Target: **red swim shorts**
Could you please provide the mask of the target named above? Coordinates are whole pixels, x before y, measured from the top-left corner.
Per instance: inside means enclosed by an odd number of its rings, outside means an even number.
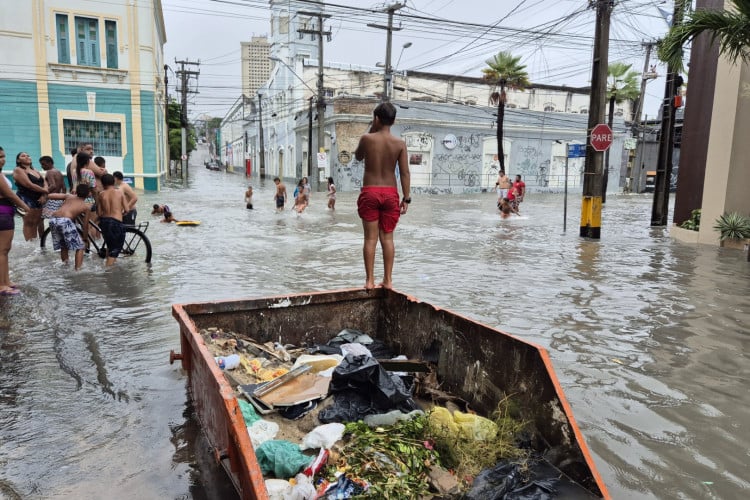
[[[376,186],[365,186],[361,190],[357,203],[359,216],[365,221],[370,222],[379,221],[379,229],[387,233],[393,232],[400,218],[400,207],[398,191],[396,187]]]

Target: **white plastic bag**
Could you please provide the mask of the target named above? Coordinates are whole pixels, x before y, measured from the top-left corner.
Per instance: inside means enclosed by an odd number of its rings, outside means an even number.
[[[273,422],[260,419],[247,428],[254,449],[256,449],[264,442],[274,439],[279,431],[279,425]]]
[[[345,428],[345,425],[340,423],[330,423],[316,427],[304,437],[301,447],[301,450],[321,448],[329,449],[338,441],[342,439]]]

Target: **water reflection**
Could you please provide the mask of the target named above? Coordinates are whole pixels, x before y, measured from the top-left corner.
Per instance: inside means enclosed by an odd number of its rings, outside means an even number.
[[[672,243],[663,229],[649,227],[651,200],[640,196],[610,196],[604,210],[601,242],[579,239],[575,219],[569,216],[567,233],[562,231],[562,196],[530,194],[522,206],[522,216],[500,221],[494,210],[494,195],[417,197],[396,231],[395,287],[547,347],[584,435],[615,498],[741,498],[748,495],[747,451],[750,447],[750,397],[745,384],[750,377],[749,268],[738,252]],[[155,249],[152,265],[120,259],[115,269],[105,269],[100,259],[88,256],[80,273],[60,264],[57,255],[16,238],[10,257],[12,277],[24,286],[22,296],[0,299],[0,494],[7,497],[92,498],[125,491],[130,497],[225,498],[228,482],[212,460],[185,396],[185,373],[166,362],[169,349],[179,349],[178,328],[170,313],[171,303],[251,297],[359,286],[363,284],[361,223],[356,215],[356,193],[339,193],[335,213],[325,209],[325,193],[313,193],[310,208],[302,216],[274,212],[272,183],[253,180],[255,210],[245,210],[243,196],[248,182],[242,177],[193,167],[188,182],[169,181],[162,192],[141,195],[139,219],[152,222],[147,233]],[[186,228],[160,222],[147,208],[156,203],[168,203],[178,219],[201,220],[201,226]],[[376,276],[382,276],[381,257],[377,254]]]

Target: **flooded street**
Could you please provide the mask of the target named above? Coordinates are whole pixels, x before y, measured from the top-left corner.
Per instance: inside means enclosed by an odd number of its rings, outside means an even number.
[[[530,194],[521,208],[523,217],[500,221],[492,194],[417,196],[396,230],[395,288],[548,348],[558,376],[601,473],[614,498],[745,498],[750,496],[750,358],[750,265],[739,251],[671,242],[665,228],[650,229],[651,196],[608,196],[603,215],[601,242],[578,238],[579,195],[570,195],[568,232],[562,233],[563,196]],[[339,193],[335,213],[325,209],[325,193],[313,193],[309,210],[301,216],[274,212],[272,179],[253,180],[255,210],[246,210],[242,199],[248,183],[243,176],[205,170],[201,164],[191,168],[188,182],[170,181],[161,192],[140,195],[138,220],[151,222],[147,232],[155,251],[151,265],[121,258],[115,269],[104,270],[102,259],[87,255],[80,273],[60,264],[58,254],[23,241],[19,218],[10,260],[11,278],[22,286],[22,296],[0,298],[0,498],[230,498],[229,481],[210,462],[186,396],[186,376],[178,364],[168,365],[169,349],[179,350],[179,331],[170,304],[357,287],[364,285],[361,224],[355,210],[356,193]],[[153,203],[168,203],[177,219],[202,221],[198,227],[176,227],[148,214]],[[381,251],[377,251],[376,279],[382,278]]]

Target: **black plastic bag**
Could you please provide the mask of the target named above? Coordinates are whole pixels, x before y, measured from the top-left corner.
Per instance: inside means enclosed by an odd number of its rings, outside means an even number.
[[[355,356],[350,354],[346,356],[339,366],[334,370],[329,390],[334,396],[334,404],[320,412],[319,419],[322,423],[352,421],[356,421],[367,415],[375,413],[385,413],[395,408],[407,412],[418,408],[416,404],[411,397],[411,393],[400,377],[383,369],[374,358],[364,355]]]
[[[538,478],[528,481],[523,476],[519,464],[502,461],[493,467],[480,472],[473,481],[471,489],[464,496],[464,500],[550,500],[556,497],[557,477]]]

